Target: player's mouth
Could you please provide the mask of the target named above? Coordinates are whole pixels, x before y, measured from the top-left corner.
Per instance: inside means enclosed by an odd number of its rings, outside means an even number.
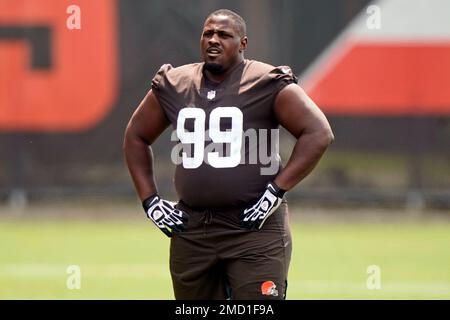
[[[215,47],[209,47],[206,51],[209,57],[215,57],[221,54],[222,52],[219,48]]]

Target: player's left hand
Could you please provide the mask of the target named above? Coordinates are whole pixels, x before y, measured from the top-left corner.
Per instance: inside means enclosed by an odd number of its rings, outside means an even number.
[[[266,220],[280,205],[283,197],[286,192],[280,188],[273,182],[268,183],[266,190],[256,203],[256,204],[251,207],[244,210],[240,217],[241,219],[241,225],[245,228],[250,229],[261,229]]]

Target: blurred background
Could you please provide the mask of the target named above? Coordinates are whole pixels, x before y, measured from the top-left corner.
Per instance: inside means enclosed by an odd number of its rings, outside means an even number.
[[[210,12],[222,8],[234,10],[246,19],[249,43],[245,58],[259,60],[275,65],[289,65],[299,77],[301,85],[326,114],[334,130],[335,140],[314,172],[288,194],[294,230],[301,228],[297,238],[299,262],[294,261],[293,298],[450,298],[449,251],[450,175],[450,2],[445,0],[384,1],[348,0],[325,1],[265,0],[130,1],[120,0],[0,0],[0,240],[0,298],[171,298],[165,250],[161,250],[159,263],[156,267],[145,259],[146,252],[155,252],[140,241],[161,238],[149,225],[143,225],[141,209],[123,160],[122,141],[127,122],[150,87],[151,79],[163,63],[170,63],[175,66],[199,61],[199,40],[204,20]],[[371,257],[363,258],[351,266],[342,264],[342,257],[353,257],[351,252],[379,252],[379,261],[391,261],[403,256],[405,265],[392,264],[392,290],[375,293],[365,288],[366,266],[375,263]],[[83,260],[92,279],[107,274],[118,281],[113,289],[76,292],[64,289],[65,267],[70,260]],[[170,159],[171,143],[169,129],[154,144],[155,170],[160,193],[171,199],[177,198],[172,183],[174,167]],[[157,292],[148,291],[144,285],[149,268],[160,275],[162,289]],[[282,160],[286,163],[295,142],[284,130],[280,139]],[[122,255],[119,263],[113,253],[96,264],[91,260],[100,252],[107,253],[112,242]],[[335,272],[307,263],[328,261],[331,248],[336,253]],[[124,281],[119,274],[142,275],[133,279],[140,289],[123,291]],[[408,252],[394,250],[385,256],[386,245],[394,243]],[[357,268],[361,278],[351,278]],[[407,285],[396,287],[403,279]],[[78,225],[71,221],[84,218]],[[120,222],[110,222],[110,215]]]

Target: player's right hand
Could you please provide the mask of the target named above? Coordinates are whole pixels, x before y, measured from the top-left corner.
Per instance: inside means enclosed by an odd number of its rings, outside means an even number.
[[[185,230],[185,226],[187,222],[188,218],[188,214],[174,207],[175,203],[162,199],[156,194],[145,199],[142,204],[147,215],[155,224],[159,229],[169,237],[171,237],[173,232],[181,232]]]

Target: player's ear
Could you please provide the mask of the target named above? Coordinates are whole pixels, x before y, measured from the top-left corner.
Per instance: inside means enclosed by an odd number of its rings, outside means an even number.
[[[239,52],[243,52],[247,47],[248,39],[245,35],[244,37],[242,37],[240,41],[240,45]]]

